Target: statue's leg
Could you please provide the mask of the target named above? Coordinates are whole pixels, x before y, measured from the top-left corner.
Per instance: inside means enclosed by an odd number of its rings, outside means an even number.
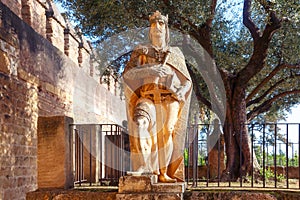
[[[161,137],[163,137],[164,145],[159,150],[159,152],[164,154],[164,159],[160,159],[160,165],[159,163],[160,168],[160,172],[159,179],[162,182],[176,182],[176,179],[171,178],[168,174],[168,166],[172,157],[173,147],[174,146],[172,138],[173,132],[178,119],[179,106],[178,102],[171,99],[164,101],[163,105],[165,109],[166,115],[166,120],[164,125],[163,134]],[[158,140],[160,139],[159,137]]]
[[[151,157],[152,143],[152,139],[149,130],[152,115],[151,113],[155,112],[155,109],[152,101],[148,99],[142,98],[137,101],[137,104],[134,113],[134,123],[135,123],[134,127],[137,138],[138,136],[139,144],[139,150],[140,156],[139,156],[142,161],[132,161],[142,163],[137,169],[137,171],[148,173],[153,171],[153,170],[151,166]]]
[[[167,175],[172,178],[177,180],[177,181],[181,182],[185,181],[180,177],[176,177],[175,175],[177,171],[183,160],[183,156],[180,152],[180,146],[182,146],[180,143],[184,142],[182,140],[178,141],[178,138],[176,141],[175,130],[174,131],[176,124],[178,121],[179,115],[178,117],[180,106],[179,102],[175,101],[170,104],[170,116],[174,116],[168,121],[168,130],[172,135],[172,140],[173,146],[172,157],[169,163],[167,171]]]
[[[148,130],[149,124],[149,122],[147,118],[142,116],[140,116],[136,118],[137,130],[139,134],[139,136],[141,155],[142,157],[144,162],[144,166],[139,166],[141,167],[137,170],[139,171],[149,173],[147,172],[152,172],[151,165],[151,138],[150,134]]]

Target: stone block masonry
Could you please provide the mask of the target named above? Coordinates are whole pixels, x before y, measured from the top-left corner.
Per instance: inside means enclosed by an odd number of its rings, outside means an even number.
[[[37,86],[31,84],[14,77],[10,77],[7,75],[0,72],[0,125],[0,199],[23,199],[26,192],[36,189],[37,184],[37,155],[37,120],[38,116],[37,114],[38,108],[37,104],[38,92]]]
[[[38,144],[37,148],[38,156],[38,189],[53,187],[51,188],[63,188],[67,189],[73,187],[74,181],[72,170],[72,153],[71,132],[69,131],[69,127],[73,122],[72,118],[58,116],[54,117],[39,117],[38,124]]]
[[[38,141],[42,141],[38,134],[38,120],[44,117],[67,116],[74,119],[74,123],[113,123],[120,124],[126,119],[124,102],[100,85],[99,80],[91,71],[93,62],[90,61],[90,46],[83,38],[79,38],[71,27],[69,33],[64,31],[67,26],[62,16],[58,14],[54,5],[48,4],[46,0],[1,0],[0,5],[0,199],[7,200],[13,199],[24,200],[28,192],[38,189]],[[49,16],[44,14],[52,7],[54,14]],[[69,49],[64,43],[67,37],[69,44]],[[43,176],[45,183],[51,179]]]
[[[139,176],[124,176],[120,178],[119,183],[118,194],[116,194],[116,200],[149,200],[153,199],[162,200],[168,199],[169,200],[183,200],[183,194],[186,188],[186,183],[181,182],[175,183],[158,183],[157,180],[158,179],[156,175],[143,175]]]

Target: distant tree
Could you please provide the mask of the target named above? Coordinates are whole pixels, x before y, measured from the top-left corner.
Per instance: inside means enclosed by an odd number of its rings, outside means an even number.
[[[229,2],[225,0],[191,1],[178,0],[174,1],[166,0],[143,1],[97,0],[58,0],[70,11],[69,15],[78,22],[78,25],[85,34],[98,37],[99,41],[105,40],[115,34],[131,29],[147,26],[148,15],[156,10],[169,15],[169,27],[189,35],[201,45],[215,62],[218,71],[221,75],[222,81],[226,91],[226,112],[224,116],[224,133],[226,146],[227,162],[226,169],[223,173],[223,179],[235,179],[241,175],[245,175],[251,171],[251,150],[249,134],[245,124],[255,120],[259,122],[284,116],[284,112],[299,102],[300,98],[300,71],[299,63],[300,47],[300,5],[298,0],[238,0]],[[198,101],[212,110],[213,99],[209,99],[208,92],[203,92],[210,87],[206,79],[207,87],[203,87],[203,77],[194,69],[193,63],[189,63],[190,72],[194,83],[195,91]],[[190,55],[199,53],[192,46],[186,49]],[[218,104],[216,110],[222,110],[222,104]],[[201,59],[196,60],[196,64],[201,65]],[[257,161],[254,169],[258,169]],[[240,158],[240,151],[242,151],[242,158]],[[220,111],[217,115],[223,115]]]

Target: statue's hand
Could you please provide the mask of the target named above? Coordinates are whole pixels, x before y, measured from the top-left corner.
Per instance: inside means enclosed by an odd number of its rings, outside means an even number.
[[[170,75],[174,73],[172,69],[171,68],[171,67],[164,65],[160,64],[158,65],[154,65],[150,67],[149,68],[154,76],[160,77],[164,77]]]
[[[177,91],[175,92],[176,96],[179,101],[185,101],[185,96],[187,92],[191,86],[191,83],[188,81],[186,81],[185,84],[178,87],[177,86]]]
[[[180,86],[176,92],[176,98],[180,101],[185,101],[185,95],[186,91],[184,90],[183,86]]]

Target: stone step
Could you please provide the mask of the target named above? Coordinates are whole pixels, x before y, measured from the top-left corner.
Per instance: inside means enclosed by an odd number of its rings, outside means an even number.
[[[144,175],[136,176],[128,175],[120,178],[119,183],[119,188],[118,193],[116,196],[116,200],[140,200],[138,199],[145,200],[154,200],[152,199],[158,200],[162,199],[181,200],[183,199],[183,194],[186,188],[186,183],[182,182],[174,183],[159,183],[156,175]]]

